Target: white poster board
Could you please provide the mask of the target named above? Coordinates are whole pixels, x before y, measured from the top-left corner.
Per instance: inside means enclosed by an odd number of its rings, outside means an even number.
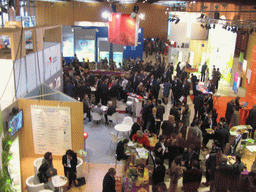
[[[67,149],[72,149],[71,130],[71,122],[70,109],[71,108],[67,107],[41,106],[33,105],[32,104],[31,109],[32,128],[33,132],[34,150],[35,154],[45,154],[45,152],[50,151],[54,155],[64,155]]]

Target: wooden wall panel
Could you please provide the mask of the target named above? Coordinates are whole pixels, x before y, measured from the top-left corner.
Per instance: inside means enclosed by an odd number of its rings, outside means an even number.
[[[91,3],[71,2],[55,3],[53,4],[49,2],[42,2],[38,1],[36,5],[36,17],[37,25],[53,25],[57,24],[66,25],[73,25],[75,21],[82,21],[103,22],[107,21],[101,18],[101,13],[105,11],[111,11],[110,7],[108,3]],[[140,22],[140,27],[144,27],[144,37],[152,37],[167,38],[167,30],[168,24],[167,22],[168,18],[168,14],[165,14],[165,7],[158,5],[142,4],[141,2],[139,13],[145,13],[145,20]],[[125,8],[120,5],[117,5],[117,10],[118,12],[130,14],[132,11],[133,7],[132,3],[128,5],[124,5]]]
[[[80,149],[84,149],[83,128],[83,107],[82,102],[63,102],[57,101],[35,100],[20,99],[18,102],[19,109],[23,109],[24,120],[24,124],[23,129],[21,129],[19,133],[20,139],[21,149],[20,153],[21,159],[25,157],[33,157],[35,158],[43,156],[34,154],[33,134],[32,130],[31,113],[31,105],[55,106],[57,106],[70,107],[71,111],[71,126],[72,144],[72,148],[75,152],[76,151]],[[61,159],[61,156],[54,156],[55,159]]]

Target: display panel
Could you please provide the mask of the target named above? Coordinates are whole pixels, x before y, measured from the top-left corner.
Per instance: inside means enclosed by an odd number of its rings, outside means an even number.
[[[51,151],[55,155],[64,155],[67,149],[72,149],[71,130],[71,122],[70,107],[59,107],[43,106],[31,105],[31,115],[33,135],[34,149],[35,154],[43,154],[48,151]]]
[[[109,62],[109,52],[103,51],[101,51],[99,55],[100,55],[100,56],[99,60],[103,59],[103,61],[106,57]]]
[[[82,62],[83,58],[87,61],[90,60],[88,61],[93,62],[95,61],[95,40],[87,40],[82,39],[78,40],[78,41],[76,45],[76,50],[75,52],[80,62],[81,60]]]
[[[119,68],[121,67],[120,64],[122,65],[123,57],[123,53],[121,52],[114,52],[113,55],[113,60],[116,64],[116,67]]]
[[[213,67],[211,66],[215,65],[216,68],[219,68],[223,78],[227,83],[230,83],[233,64],[234,52],[235,51],[236,39],[237,34],[230,31],[228,31],[224,29],[222,29],[222,25],[216,25],[215,29],[210,29],[209,32],[207,56],[208,66],[211,71]]]
[[[12,136],[16,134],[15,133],[23,127],[23,112],[21,109],[8,123],[8,128],[11,129],[10,135]]]
[[[73,57],[74,55],[74,36],[69,36],[67,37],[63,37],[63,44],[62,49],[63,57]]]

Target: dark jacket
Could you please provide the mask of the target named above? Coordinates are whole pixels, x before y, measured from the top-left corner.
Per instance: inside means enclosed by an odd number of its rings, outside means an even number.
[[[234,111],[233,109],[234,105],[229,102],[228,101],[225,115],[226,120],[227,119],[231,119]]]
[[[110,106],[110,108],[109,106],[106,114],[111,116],[112,115],[116,112],[116,110],[114,106]]]
[[[199,182],[200,184],[202,177],[202,171],[198,169],[188,169],[188,170],[184,172],[183,177],[183,183],[195,182]]]
[[[103,188],[102,192],[116,192],[115,187],[115,179],[113,177],[112,178],[108,172],[104,177],[103,182]]]
[[[223,128],[220,128],[215,131],[216,138],[218,138],[220,145],[220,146],[223,150],[228,142],[229,144],[229,139],[230,135],[229,130],[227,130]]]
[[[165,107],[161,105],[159,106],[157,106],[156,118],[161,120],[162,122],[163,120],[163,116],[165,112]]]
[[[203,96],[199,95],[198,95],[194,97],[194,102],[193,100],[194,106],[195,109],[199,109],[203,108],[204,103],[204,99]]]
[[[198,153],[194,151],[190,157],[189,155],[189,151],[187,150],[185,151],[184,151],[183,155],[183,159],[185,162],[185,166],[188,170],[189,169],[191,168],[191,164],[193,161],[194,160],[200,161],[199,160],[199,155]]]
[[[249,116],[247,117],[246,122],[247,125],[251,125],[253,129],[254,128],[255,130],[256,126],[256,110],[252,109],[249,111]]]
[[[128,157],[125,153],[125,150],[124,145],[122,140],[118,142],[116,150],[117,158],[118,161],[123,160],[127,160],[129,156]]]
[[[130,137],[129,135],[130,140],[132,140],[132,136],[137,133],[138,130],[140,130],[140,125],[136,122],[135,122],[132,127],[131,130]]]
[[[166,169],[164,165],[160,165],[156,167],[153,172],[152,178],[155,185],[160,184],[158,183],[164,182],[164,180]]]
[[[168,121],[164,121],[161,128],[162,130],[162,135],[165,135],[166,137],[170,137],[171,134],[176,132],[175,131],[175,130],[171,122],[167,120]]]
[[[74,157],[72,157],[72,159],[70,163],[71,165],[71,170],[68,170],[73,172],[76,173],[77,158],[77,156],[75,152]],[[62,158],[62,162],[63,166],[65,164],[67,164],[67,155],[63,155]],[[68,171],[67,170],[67,167],[64,167],[64,172]]]
[[[49,167],[47,163],[43,163],[39,168],[38,171],[39,171],[37,175],[40,183],[46,183],[48,182],[48,178],[50,178],[46,175],[48,174],[46,173],[49,168]]]
[[[155,157],[159,157],[163,163],[164,159],[165,152],[163,152],[163,150],[162,146],[160,142],[159,142],[157,143],[156,144],[154,149],[155,155]],[[160,147],[161,148],[162,148],[160,152],[158,151]]]

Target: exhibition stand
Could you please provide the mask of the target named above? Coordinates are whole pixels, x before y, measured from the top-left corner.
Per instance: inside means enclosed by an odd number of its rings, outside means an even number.
[[[19,129],[21,130],[16,129],[13,135],[14,139],[11,152],[17,156],[16,160],[12,162],[8,165],[8,169],[14,182],[20,178],[20,183],[22,191],[25,189],[25,180],[30,176],[34,175],[33,161],[42,157],[48,151],[52,152],[53,156],[54,167],[56,167],[58,171],[58,175],[64,175],[63,168],[61,161],[62,157],[66,152],[67,149],[71,149],[74,151],[84,150],[83,125],[83,104],[64,94],[43,84],[32,91],[23,98],[18,100],[18,101],[12,105],[18,106],[23,116],[22,120],[24,125]],[[81,159],[85,159],[83,155]],[[83,166],[81,163],[81,170]],[[20,169],[20,175],[18,172]]]

